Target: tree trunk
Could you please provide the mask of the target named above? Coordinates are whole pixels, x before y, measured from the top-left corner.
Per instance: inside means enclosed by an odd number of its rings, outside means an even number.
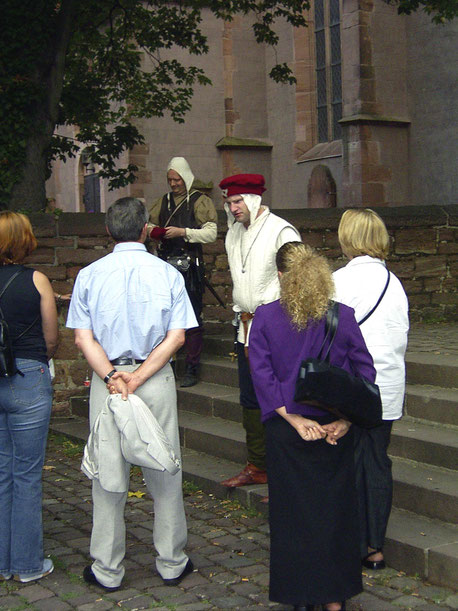
[[[37,107],[34,123],[35,128],[29,137],[26,148],[26,158],[21,179],[13,187],[9,206],[11,210],[24,209],[31,211],[41,211],[46,205],[46,196],[45,187],[49,150],[58,115],[58,109],[62,91],[67,50],[72,36],[74,17],[76,6],[76,0],[61,0],[59,14],[56,22],[55,34],[50,44],[49,49],[45,50],[44,59],[36,73],[36,81],[44,86],[45,92],[43,103]]]

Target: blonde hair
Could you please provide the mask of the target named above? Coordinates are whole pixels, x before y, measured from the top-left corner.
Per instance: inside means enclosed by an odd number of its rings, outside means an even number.
[[[344,212],[341,219],[338,230],[338,238],[343,252],[348,258],[363,255],[367,255],[384,260],[388,256],[389,250],[389,236],[385,224],[379,215],[371,209],[349,209]]]
[[[319,321],[325,314],[334,291],[334,286],[331,271],[327,261],[324,257],[319,255],[310,247],[300,242],[287,242],[277,251],[276,260],[278,271],[282,273],[280,280],[281,293],[280,298],[281,303],[290,317],[293,324],[298,330],[304,329],[310,320]]]
[[[37,244],[30,221],[25,215],[6,210],[0,212],[0,265],[15,263],[21,262],[26,257],[36,248]]]

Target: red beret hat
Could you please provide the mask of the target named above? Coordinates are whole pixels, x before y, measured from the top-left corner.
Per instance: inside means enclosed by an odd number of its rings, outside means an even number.
[[[219,184],[225,198],[240,194],[252,194],[261,195],[266,190],[264,186],[265,182],[264,177],[259,174],[240,174],[232,176],[223,179]]]

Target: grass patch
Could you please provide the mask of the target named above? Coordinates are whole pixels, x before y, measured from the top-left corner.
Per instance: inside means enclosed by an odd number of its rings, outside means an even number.
[[[226,516],[235,519],[241,519],[253,517],[258,517],[263,515],[254,508],[250,507],[246,507],[238,502],[230,500],[224,500],[220,502],[223,507]]]
[[[187,480],[183,480],[182,487],[184,496],[189,496],[197,493],[202,492],[202,491],[198,485],[191,481]]]
[[[73,457],[82,456],[84,448],[84,442],[75,442],[68,439],[62,443],[62,451],[65,456],[69,457]]]
[[[58,597],[62,600],[70,600],[76,597],[80,596],[81,593],[75,592],[67,592],[63,594]]]
[[[5,580],[0,582],[0,587],[4,588],[8,593],[14,592],[18,590],[19,588],[19,583],[14,581],[15,580],[11,579],[9,580]],[[1,604],[1,600],[0,598],[0,602]]]
[[[143,477],[143,473],[142,472],[141,467],[134,465],[132,467],[131,465],[130,476],[133,478],[139,477]]]
[[[55,568],[61,570],[66,571],[67,569],[67,565],[61,558],[57,557],[50,553],[50,557],[53,562]]]
[[[67,572],[68,577],[71,583],[76,584],[81,584],[81,583],[83,580],[82,575],[76,574],[71,572]]]
[[[52,433],[49,436],[49,441],[53,444],[55,451],[60,452],[68,457],[73,457],[82,456],[85,444],[85,442],[81,440],[79,441],[70,439],[64,435]]]

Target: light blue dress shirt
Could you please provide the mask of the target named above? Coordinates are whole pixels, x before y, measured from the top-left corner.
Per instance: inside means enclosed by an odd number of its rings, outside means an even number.
[[[163,341],[168,331],[175,329],[188,329],[198,326],[184,283],[183,277],[175,268],[153,255],[149,254],[143,244],[136,242],[125,242],[116,245],[113,252],[81,270],[77,277],[72,295],[66,326],[70,328],[92,330],[94,337],[104,350],[109,360],[126,357],[142,360],[146,359],[152,350]]]

